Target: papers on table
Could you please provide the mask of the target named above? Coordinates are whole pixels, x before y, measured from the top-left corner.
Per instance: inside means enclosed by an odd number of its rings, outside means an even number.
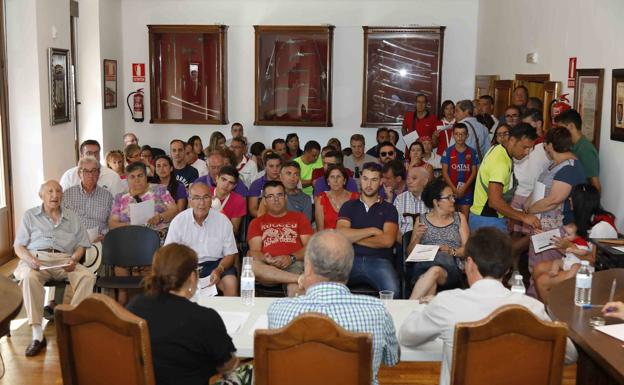
[[[406,260],[406,262],[416,262],[433,261],[439,249],[439,245],[427,245],[417,244],[412,251]]]
[[[532,241],[535,253],[539,253],[550,249],[554,249],[555,247],[551,240],[554,237],[561,237],[560,229],[552,229],[554,230],[547,231],[531,236],[531,241]]]
[[[232,336],[238,332],[238,331],[245,322],[249,316],[250,312],[238,312],[222,311],[218,311],[218,312],[222,319],[226,327],[226,330],[229,335]]]
[[[199,295],[202,297],[213,297],[217,295],[218,294],[217,289],[215,284],[212,284],[211,279],[211,275],[199,279],[199,283],[200,291]]]
[[[624,253],[624,247],[620,246],[621,247],[612,246],[612,248],[620,252]]]
[[[621,324],[617,324],[601,326],[595,327],[595,329],[621,341],[624,341],[624,323],[619,323]]]
[[[155,215],[155,200],[147,200],[139,203],[133,203],[129,204],[129,213],[131,225],[146,225],[147,221]]]
[[[45,271],[45,270],[61,268],[69,266],[71,264],[68,262],[66,263],[56,265],[44,266],[40,266],[39,269],[41,271]]]
[[[254,335],[255,331],[259,329],[268,329],[268,315],[264,314],[258,317],[249,332],[250,335]]]
[[[419,137],[419,136],[416,130],[414,130],[408,134],[403,136],[403,140],[407,148],[409,149],[410,145],[416,141]]]

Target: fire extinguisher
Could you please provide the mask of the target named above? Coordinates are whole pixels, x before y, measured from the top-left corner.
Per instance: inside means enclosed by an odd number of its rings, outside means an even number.
[[[562,94],[557,98],[552,101],[550,105],[550,109],[552,124],[556,124],[554,118],[563,112],[572,108],[567,97],[569,94]]]
[[[144,100],[143,88],[141,88],[136,91],[130,93],[127,97],[127,104],[131,114],[132,119],[137,122],[144,122],[144,109],[143,98]],[[131,106],[129,100],[132,95],[134,95],[133,100],[133,106]]]

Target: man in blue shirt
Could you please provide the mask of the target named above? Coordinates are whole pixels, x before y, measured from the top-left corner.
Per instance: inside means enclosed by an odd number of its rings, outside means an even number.
[[[342,206],[339,212],[336,229],[353,243],[355,255],[354,265],[350,275],[349,284],[365,284],[371,286],[377,290],[389,290],[394,292],[394,296],[398,299],[399,291],[398,275],[392,264],[394,243],[397,238],[398,226],[398,214],[396,208],[390,203],[386,202],[380,197],[378,192],[381,182],[381,166],[376,163],[368,163],[363,166],[361,177],[361,194],[360,199],[347,201]]]
[[[373,338],[373,385],[378,384],[377,373],[381,362],[388,366],[395,365],[399,359],[398,343],[392,318],[378,298],[351,294],[345,284],[348,279],[353,263],[353,248],[346,238],[334,230],[326,230],[315,234],[309,241],[304,260],[305,265],[301,283],[306,290],[306,294],[298,297],[279,299],[270,306],[267,313],[269,328],[279,328],[284,326],[300,314],[308,312],[318,312],[326,315],[348,331],[371,333]]]

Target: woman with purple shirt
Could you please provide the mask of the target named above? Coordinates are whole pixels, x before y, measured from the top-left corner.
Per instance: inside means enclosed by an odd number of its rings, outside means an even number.
[[[184,185],[172,177],[173,167],[173,163],[170,157],[166,155],[160,155],[155,158],[155,175],[150,182],[165,186],[175,202],[179,212],[180,212],[186,209],[187,205],[188,194]]]

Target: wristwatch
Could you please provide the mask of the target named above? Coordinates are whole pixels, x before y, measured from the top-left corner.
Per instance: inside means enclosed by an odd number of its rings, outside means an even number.
[[[297,260],[295,255],[293,254],[290,255],[291,264],[294,264]]]

